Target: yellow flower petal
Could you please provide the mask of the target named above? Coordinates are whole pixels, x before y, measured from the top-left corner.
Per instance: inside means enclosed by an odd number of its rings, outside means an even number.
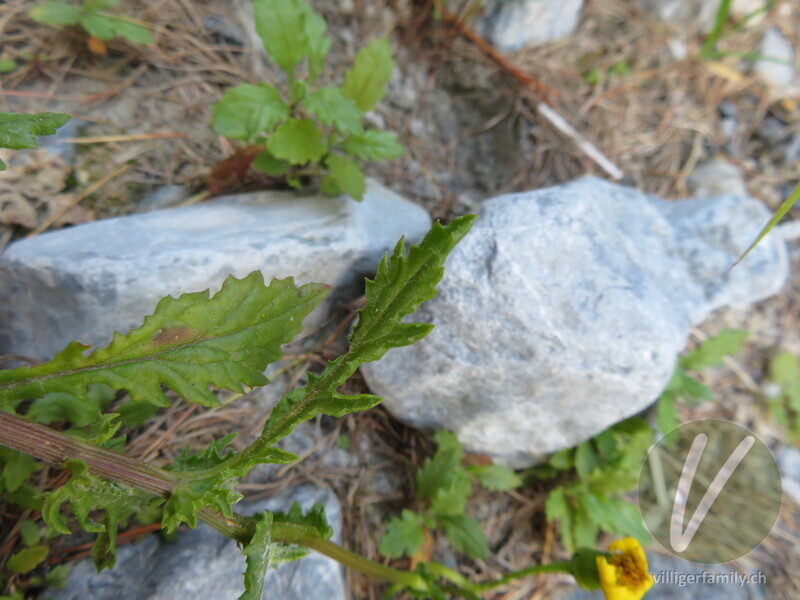
[[[647,559],[643,549],[637,540],[629,537],[618,540],[608,546],[612,557],[598,556],[597,563],[599,579],[606,600],[640,600],[655,582],[648,570]]]

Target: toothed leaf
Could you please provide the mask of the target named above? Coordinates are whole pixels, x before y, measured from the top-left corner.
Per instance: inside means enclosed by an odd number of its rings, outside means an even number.
[[[345,97],[352,99],[359,108],[364,111],[369,111],[382,99],[385,93],[385,86],[391,78],[394,65],[391,47],[388,39],[384,37],[375,40],[360,50],[356,56],[353,66],[346,72],[342,91]]]
[[[261,83],[257,85],[242,84],[229,89],[225,92],[220,100],[212,108],[214,130],[220,135],[241,140],[249,140],[260,133],[269,131],[279,122],[288,118],[290,109],[283,101],[275,88],[265,83]]]
[[[302,320],[321,300],[327,292],[323,286],[309,283],[297,289],[291,279],[274,280],[266,287],[260,272],[255,272],[242,279],[228,278],[219,292],[209,299],[207,292],[184,294],[178,298],[166,297],[159,302],[153,315],[146,318],[143,325],[125,335],[117,333],[108,347],[87,352],[87,347],[75,342],[71,343],[51,361],[37,366],[0,371],[0,404],[22,399],[40,397],[49,392],[63,392],[85,400],[87,384],[103,383],[114,389],[126,389],[134,401],[146,401],[160,406],[169,405],[161,386],[168,386],[188,401],[207,406],[215,406],[219,402],[208,386],[243,392],[245,387],[267,384],[263,369],[281,356],[280,346],[290,341],[301,329]]]
[[[310,375],[308,384],[291,392],[276,405],[263,430],[264,444],[273,444],[290,433],[296,425],[320,412],[337,416],[369,408],[378,403],[379,399],[373,396],[347,396],[336,391],[356,370],[361,363],[377,360],[391,348],[408,345],[424,337],[434,327],[426,323],[406,323],[401,320],[435,294],[436,286],[441,278],[445,259],[455,245],[469,230],[475,217],[467,215],[454,220],[446,227],[436,222],[421,243],[406,251],[403,239],[398,243],[391,258],[384,256],[373,281],[367,280],[365,305],[359,312],[359,320],[349,338],[350,347],[347,353],[332,361],[320,376]]]

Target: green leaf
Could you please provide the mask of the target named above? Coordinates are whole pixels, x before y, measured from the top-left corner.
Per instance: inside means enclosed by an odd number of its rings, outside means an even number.
[[[41,510],[42,506],[42,497],[37,489],[27,484],[22,484],[16,491],[12,492],[5,491],[5,497],[9,502],[26,510]]]
[[[85,13],[81,18],[80,23],[85,30],[91,35],[102,40],[110,40],[116,37],[113,20],[109,17],[104,15],[93,13]]]
[[[180,454],[171,465],[170,470],[177,471],[195,471],[209,468],[223,463],[228,458],[223,451],[226,446],[236,437],[236,433],[231,433],[217,440],[212,441],[208,447],[201,451],[191,455],[188,445],[182,450]]]
[[[338,183],[335,178],[330,175],[326,174],[322,178],[320,182],[320,192],[326,195],[331,196],[338,196],[342,194],[343,190]]]
[[[441,517],[436,520],[444,530],[448,538],[458,552],[464,552],[472,558],[479,559],[484,559],[488,558],[488,546],[486,537],[476,520],[465,515],[455,515],[453,516]]]
[[[482,466],[472,466],[467,468],[468,472],[478,478],[481,485],[489,490],[498,491],[505,491],[520,487],[524,481],[510,468],[496,464]]]
[[[291,119],[280,125],[268,139],[267,148],[275,157],[285,160],[294,165],[299,165],[311,162],[319,162],[327,151],[327,145],[323,134],[310,119]]]
[[[559,485],[553,489],[549,494],[545,504],[545,512],[547,519],[551,521],[563,519],[570,516],[569,505],[567,501],[565,489]]]
[[[73,566],[69,564],[61,564],[49,569],[45,576],[45,582],[47,586],[53,589],[60,589],[66,586],[69,574]]]
[[[49,553],[49,548],[46,546],[35,546],[23,550],[10,557],[6,565],[6,569],[13,574],[22,574],[30,572],[43,562]]]
[[[234,139],[249,140],[259,133],[270,131],[275,125],[289,117],[290,109],[283,101],[275,88],[265,83],[261,83],[257,85],[242,84],[229,89],[224,93],[221,99],[212,108],[212,125],[217,134]]]
[[[631,503],[620,498],[608,498],[591,493],[583,493],[576,497],[577,501],[583,507],[594,522],[605,531],[624,536],[636,537],[642,544],[647,544],[650,540],[650,535],[645,526],[641,515],[637,507]]]
[[[548,463],[557,470],[564,471],[571,470],[574,466],[574,458],[575,450],[572,448],[566,448],[552,454],[548,460]]]
[[[145,423],[151,419],[156,415],[158,408],[148,403],[126,401],[118,406],[115,410],[119,415],[122,426],[129,428],[135,428]]]
[[[19,522],[19,533],[24,545],[30,547],[36,545],[41,539],[42,533],[38,525],[33,521],[26,519]]]
[[[286,161],[276,158],[269,151],[263,150],[255,159],[252,164],[252,167],[267,174],[272,177],[278,177],[283,175],[287,172],[291,165]]]
[[[446,431],[441,431],[436,433],[436,440],[439,446],[434,456],[426,459],[416,475],[417,487],[417,499],[432,499],[440,488],[447,485],[453,473],[460,469],[460,464],[462,457],[462,448],[457,438],[453,433]]]
[[[266,365],[280,358],[282,344],[289,342],[301,329],[303,319],[324,297],[326,290],[322,285],[310,284],[297,288],[291,279],[274,280],[266,287],[260,272],[255,272],[242,279],[228,277],[219,292],[209,299],[207,292],[184,294],[178,298],[166,297],[159,302],[153,315],[146,317],[143,325],[125,335],[116,334],[108,347],[87,352],[87,347],[73,342],[49,362],[36,366],[0,371],[0,403],[42,396],[50,392],[68,393],[85,400],[87,384],[103,383],[115,389],[126,389],[134,401],[147,401],[159,406],[169,405],[161,384],[172,388],[188,401],[207,406],[215,406],[219,402],[208,386],[244,392],[243,386],[263,385],[268,382],[263,373]]]
[[[297,66],[309,52],[309,39],[306,29],[306,22],[311,11],[301,0],[253,0],[254,16],[256,29],[268,54],[291,79]],[[318,29],[318,22],[315,27],[312,23],[312,29]]]
[[[119,0],[84,0],[84,7],[86,10],[93,11],[103,10],[115,7],[119,4]]]
[[[397,140],[395,135],[375,129],[371,129],[361,133],[354,133],[346,138],[342,145],[342,149],[349,154],[359,159],[375,161],[382,160],[391,160],[399,157],[403,155],[405,151],[403,147]]]
[[[722,365],[724,357],[734,355],[740,352],[749,332],[742,330],[726,329],[707,339],[697,348],[679,359],[680,367],[691,370],[700,370],[704,368]]]
[[[0,59],[0,74],[8,73],[16,69],[17,65],[16,60],[9,58],[4,59]]]
[[[379,549],[381,554],[390,558],[397,558],[404,555],[411,556],[424,543],[424,532],[420,517],[417,513],[404,508],[400,518],[394,518],[388,523],[386,532],[380,540]]]
[[[781,220],[789,211],[800,198],[800,183],[798,183],[793,191],[788,198],[784,201],[770,220],[762,229],[756,238],[752,243],[734,264],[732,268],[747,257],[748,255]]]
[[[452,516],[464,514],[466,502],[471,494],[472,490],[471,480],[461,468],[450,472],[448,476],[436,490],[431,500],[430,511],[437,516]]]
[[[70,116],[58,113],[42,113],[36,114],[14,113],[0,113],[0,147],[14,149],[37,148],[36,136],[51,135],[69,120]]]
[[[581,547],[590,547],[595,545],[599,531],[598,525],[591,517],[583,504],[579,502],[573,511],[571,543],[564,544],[570,549]]]
[[[255,532],[249,543],[241,549],[246,559],[246,569],[244,575],[245,592],[240,596],[238,600],[261,600],[263,594],[264,580],[270,563],[269,558],[271,542],[271,528],[273,520],[272,514],[268,511],[256,516]]]
[[[322,539],[329,539],[333,534],[333,529],[329,524],[325,515],[324,505],[318,503],[313,506],[308,512],[304,513],[301,506],[298,502],[294,502],[287,513],[279,512],[273,513],[274,521],[302,525],[313,528],[316,532],[317,536]]]
[[[363,132],[361,121],[364,115],[363,111],[350,99],[344,96],[340,88],[325,87],[316,90],[307,95],[302,104],[310,114],[316,117],[324,124],[335,128],[342,132],[354,134],[358,134]]]
[[[90,551],[90,555],[98,572],[105,569],[112,569],[116,561],[116,547],[118,520],[118,513],[115,511],[108,511],[105,516],[103,522],[103,531],[99,532],[94,542]]]
[[[385,92],[384,88],[391,78],[394,65],[391,48],[388,38],[382,37],[373,41],[358,52],[353,65],[346,73],[342,91],[345,97],[352,99],[359,108],[364,111],[370,111],[383,97]]]
[[[356,349],[361,363],[380,359],[388,349],[412,344],[426,336],[434,326],[426,323],[406,323],[401,321],[402,317],[413,312],[426,300],[435,295],[437,285],[443,274],[443,265],[448,253],[469,230],[475,217],[470,214],[456,219],[445,228],[436,222],[422,242],[406,253],[404,241],[398,242],[391,260],[386,256],[381,260],[374,280],[366,280],[366,303],[359,313],[359,319],[350,336],[351,348]],[[442,445],[441,437],[437,434],[437,441]]]
[[[145,492],[89,474],[85,463],[78,461],[67,461],[64,466],[73,473],[68,482],[47,495],[42,510],[42,516],[47,524],[59,533],[69,534],[70,531],[60,510],[63,504],[68,504],[82,529],[90,533],[103,533],[102,537],[98,539],[92,553],[98,568],[110,568],[114,565],[115,542],[118,523],[123,523],[151,500],[152,496]],[[97,522],[90,518],[90,514],[97,507],[104,511],[103,522]]]
[[[774,357],[770,363],[770,378],[772,382],[781,385],[787,385],[796,383],[800,378],[800,362],[794,354],[783,352]]]
[[[32,474],[41,470],[42,466],[36,459],[29,455],[6,447],[0,446],[0,460],[3,464],[2,473],[2,482],[6,492],[15,492],[23,485]]]
[[[120,17],[111,17],[113,21],[112,24],[115,36],[136,44],[150,45],[155,44],[155,40],[147,27],[131,21],[126,18]]]
[[[575,461],[575,467],[576,471],[581,478],[587,478],[598,465],[598,457],[589,441],[585,441],[576,446]]]
[[[680,425],[676,405],[677,399],[674,393],[666,392],[658,399],[657,410],[657,419],[659,430],[662,434],[668,433]]]
[[[666,388],[666,392],[673,393],[677,398],[686,399],[713,400],[713,395],[710,388],[685,372],[681,368],[677,368]]]
[[[32,403],[30,408],[25,415],[28,420],[47,425],[55,422],[66,421],[77,427],[83,427],[101,419],[102,415],[99,407],[67,393],[56,392],[48,394]]]
[[[347,353],[330,362],[320,376],[309,374],[309,383],[304,387],[293,391],[277,403],[264,427],[261,444],[272,445],[290,433],[297,424],[320,413],[337,416],[369,408],[380,402],[379,398],[369,395],[347,396],[336,391],[356,370],[360,364],[380,359],[390,348],[408,345],[424,337],[433,328],[430,324],[404,322],[403,317],[415,311],[421,304],[435,294],[436,286],[443,273],[443,264],[449,252],[468,231],[475,217],[468,215],[458,218],[446,227],[436,223],[422,242],[407,252],[403,240],[398,243],[391,259],[384,257],[373,280],[367,280],[365,305],[359,312],[359,320],[349,337],[349,348]]]
[[[77,24],[83,14],[83,9],[66,2],[48,0],[36,6],[29,12],[29,16],[34,20],[41,23],[58,26],[67,26]]]
[[[597,560],[598,556],[606,556],[606,553],[600,552],[591,548],[578,548],[573,555],[570,561],[571,573],[581,588],[590,590],[599,589],[601,587],[598,573]]]
[[[335,180],[338,185],[347,195],[356,200],[361,201],[366,190],[366,182],[364,174],[357,164],[353,161],[347,158],[334,154],[330,154],[326,160],[326,165],[330,172],[331,177]]]
[[[307,43],[308,67],[308,78],[310,83],[313,84],[321,74],[323,70],[325,61],[331,45],[331,40],[325,35],[326,29],[326,25],[325,20],[314,12],[308,4],[302,4],[305,8],[305,17],[303,22]]]

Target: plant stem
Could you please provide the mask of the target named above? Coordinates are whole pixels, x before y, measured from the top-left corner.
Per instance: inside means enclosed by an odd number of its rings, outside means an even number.
[[[516,579],[520,579],[533,574],[559,572],[572,574],[572,567],[570,562],[563,561],[553,563],[537,565],[509,573],[499,579],[491,581],[473,584],[472,589],[475,591],[485,591],[493,589]]]
[[[70,459],[77,459],[86,463],[92,474],[126,484],[137,489],[161,496],[167,496],[173,489],[177,481],[176,477],[170,473],[137,460],[78,440],[64,433],[59,432],[12,414],[0,412],[0,444],[21,451],[46,462],[59,465]]]
[[[157,496],[168,497],[178,483],[178,478],[173,474],[135,459],[79,441],[68,435],[8,413],[0,412],[0,439],[3,445],[25,453],[52,464],[59,465],[70,459],[82,460],[87,465],[91,474],[122,483]],[[429,587],[422,577],[418,574],[391,568],[366,558],[319,537],[313,528],[295,524],[278,522],[272,525],[271,534],[273,542],[294,544],[310,548],[346,566],[370,576],[416,590],[427,591]],[[255,528],[252,520],[235,514],[230,519],[206,506],[199,511],[199,518],[224,535],[246,545],[252,538]]]

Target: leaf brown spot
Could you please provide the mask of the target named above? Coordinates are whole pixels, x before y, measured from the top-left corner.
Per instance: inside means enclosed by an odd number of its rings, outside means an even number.
[[[156,334],[152,341],[152,346],[170,346],[189,341],[195,337],[197,332],[193,328],[182,326],[162,329]]]

